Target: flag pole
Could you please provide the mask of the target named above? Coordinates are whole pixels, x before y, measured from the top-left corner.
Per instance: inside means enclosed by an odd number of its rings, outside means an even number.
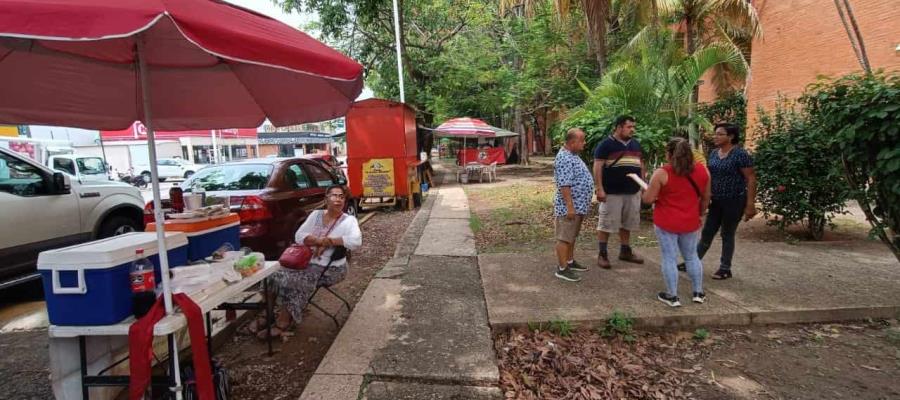
[[[394,24],[395,38],[399,84],[400,102],[405,104],[404,76],[402,63],[401,34],[399,15],[398,0],[393,0],[393,10]]]

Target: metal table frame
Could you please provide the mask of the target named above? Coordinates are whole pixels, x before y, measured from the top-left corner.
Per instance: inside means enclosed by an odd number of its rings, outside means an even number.
[[[269,328],[273,320],[273,304],[269,301],[270,297],[268,277],[281,268],[276,262],[267,262],[265,268],[253,275],[245,278],[197,302],[204,314],[206,329],[206,342],[210,357],[212,353],[212,324],[210,312],[214,310],[265,310],[267,325]],[[51,337],[78,337],[82,398],[86,400],[90,399],[89,388],[96,387],[128,386],[131,378],[127,375],[102,375],[127,360],[127,356],[115,362],[93,375],[88,373],[86,342],[87,336],[127,336],[130,325],[135,321],[132,317],[118,324],[103,326],[50,326],[49,333]],[[188,325],[185,318],[180,312],[163,318],[154,327],[154,336],[166,336],[168,352],[171,356],[176,345],[175,333]],[[172,372],[175,361],[167,356],[165,360],[168,371],[164,376],[151,376],[151,389],[155,387],[170,388],[170,397],[182,389],[175,386],[175,376]],[[258,302],[228,302],[228,300],[259,283],[263,283],[263,299]],[[267,335],[268,355],[273,354],[270,330],[266,329]],[[161,365],[163,360],[158,360]]]

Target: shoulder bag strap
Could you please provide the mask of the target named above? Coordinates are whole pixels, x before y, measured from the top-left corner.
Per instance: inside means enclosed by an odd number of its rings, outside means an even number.
[[[693,188],[695,192],[698,197],[698,200],[702,200],[701,192],[698,186],[689,174],[686,177],[688,181]]]
[[[623,152],[621,152],[619,156],[617,158],[616,157],[612,163],[603,167],[606,169],[614,167],[621,159],[624,156],[625,152],[624,150]]]

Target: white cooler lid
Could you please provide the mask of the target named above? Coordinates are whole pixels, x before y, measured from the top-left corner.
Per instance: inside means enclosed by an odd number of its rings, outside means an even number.
[[[139,248],[143,248],[146,257],[158,254],[156,232],[134,232],[58,249],[40,252],[37,264],[38,270],[47,270],[60,269],[64,270],[79,269],[103,269],[134,261],[135,251]],[[184,233],[178,232],[166,232],[166,245],[168,250],[187,245],[188,241]]]

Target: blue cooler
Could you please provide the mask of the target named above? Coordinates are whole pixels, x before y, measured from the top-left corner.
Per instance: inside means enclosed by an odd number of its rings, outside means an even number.
[[[146,233],[130,233],[59,249],[45,251],[39,254],[37,267],[42,277],[50,324],[84,326],[117,324],[132,314],[131,305],[130,269],[137,249],[144,248],[144,254],[155,266],[157,285],[161,280],[156,232]],[[187,265],[188,239],[182,232],[166,232],[166,241],[169,267]]]
[[[178,219],[166,220],[164,225],[166,232],[181,232],[185,234],[188,240],[188,260],[192,262],[207,259],[224,244],[230,244],[233,250],[240,249],[240,218],[235,212],[216,218],[187,222]],[[156,232],[156,223],[149,223],[146,228],[146,232]]]

